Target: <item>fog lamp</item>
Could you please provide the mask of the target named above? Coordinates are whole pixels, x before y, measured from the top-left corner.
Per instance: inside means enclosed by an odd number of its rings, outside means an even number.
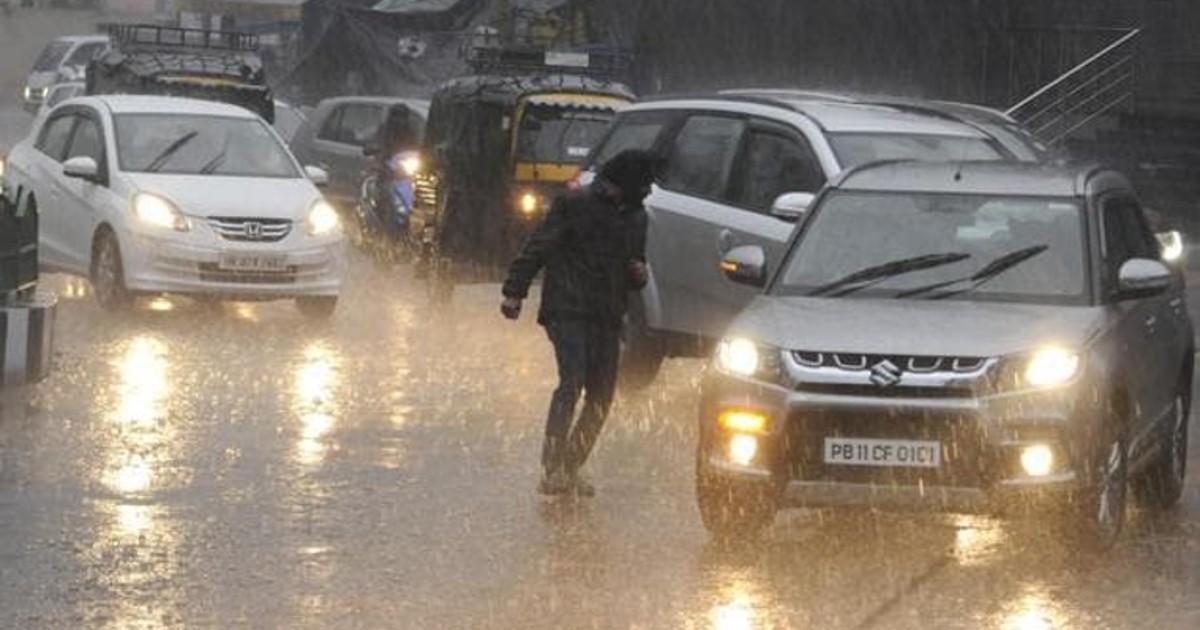
[[[758,448],[758,438],[751,435],[737,434],[730,440],[729,453],[731,461],[739,465],[745,466],[751,464],[757,454]]]
[[[1054,467],[1054,456],[1053,449],[1047,444],[1034,444],[1022,448],[1020,455],[1020,463],[1025,474],[1032,477],[1041,477],[1050,474]]]
[[[719,415],[718,421],[721,426],[726,429],[743,433],[762,433],[766,428],[768,419],[766,415],[757,412],[741,410],[726,410]]]

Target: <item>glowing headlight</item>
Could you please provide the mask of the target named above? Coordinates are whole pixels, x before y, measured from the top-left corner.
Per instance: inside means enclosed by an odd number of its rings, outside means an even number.
[[[4,157],[0,155],[0,179],[4,178],[5,172],[6,162]]]
[[[1027,475],[1035,477],[1046,476],[1052,472],[1054,465],[1054,453],[1050,446],[1045,444],[1035,444],[1023,448],[1020,455],[1020,461],[1022,468]]]
[[[751,464],[758,453],[758,439],[752,435],[737,434],[731,439],[729,455],[731,460],[736,463],[743,466]]]
[[[541,205],[541,200],[537,194],[528,192],[521,196],[518,206],[521,213],[527,216],[531,216],[537,212]]]
[[[143,223],[151,226],[185,232],[190,229],[190,224],[185,216],[169,201],[159,196],[147,193],[139,193],[134,197],[132,206],[134,214]]]
[[[410,155],[400,160],[400,167],[402,172],[409,177],[416,175],[421,170],[422,164],[421,158],[417,155]]]
[[[1080,362],[1079,356],[1061,348],[1051,347],[1037,352],[1028,363],[1025,369],[1025,379],[1028,384],[1035,387],[1050,387],[1063,384],[1071,380],[1078,373]]]
[[[717,362],[722,369],[743,376],[752,376],[758,371],[760,360],[758,349],[755,343],[742,337],[723,340],[717,348]]]
[[[311,236],[320,236],[330,234],[339,229],[340,225],[340,219],[335,209],[327,201],[320,200],[312,205],[307,218],[307,233]]]
[[[1176,262],[1182,259],[1184,252],[1184,244],[1182,236],[1179,231],[1173,230],[1172,231],[1156,234],[1160,245],[1162,261],[1171,262]]]

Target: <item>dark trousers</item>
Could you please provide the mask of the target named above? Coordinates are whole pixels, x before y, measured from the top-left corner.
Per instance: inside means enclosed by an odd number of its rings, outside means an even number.
[[[554,346],[560,383],[553,394],[547,419],[542,461],[546,474],[561,469],[572,475],[585,463],[599,435],[611,405],[615,390],[619,348],[619,331],[606,324],[584,320],[570,320],[546,324],[547,333]],[[577,420],[572,423],[581,391],[585,396],[584,404]]]

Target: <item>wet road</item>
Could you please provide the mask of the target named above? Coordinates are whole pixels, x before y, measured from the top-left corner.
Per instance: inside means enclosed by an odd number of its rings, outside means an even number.
[[[100,312],[83,283],[52,275],[46,283],[62,294],[56,371],[48,381],[19,395],[5,394],[0,409],[0,628],[475,628],[896,629],[1200,628],[1200,448],[1193,442],[1187,494],[1180,510],[1161,518],[1137,513],[1121,544],[1106,557],[1075,556],[1037,524],[961,516],[799,511],[783,513],[759,546],[729,551],[710,544],[694,505],[691,483],[698,361],[671,361],[653,395],[620,399],[589,469],[599,494],[582,502],[545,500],[534,493],[543,414],[553,381],[549,345],[532,321],[511,325],[496,316],[496,286],[460,291],[453,312],[433,312],[408,274],[355,259],[348,293],[331,323],[307,323],[288,303],[207,305],[182,299],[143,301],[131,315],[116,317]]]

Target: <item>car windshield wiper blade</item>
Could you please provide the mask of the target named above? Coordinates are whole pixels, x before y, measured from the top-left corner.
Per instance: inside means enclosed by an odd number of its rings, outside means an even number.
[[[927,299],[942,299],[973,290],[994,278],[1024,262],[1046,251],[1050,247],[1044,244],[1040,244],[1012,251],[992,261],[970,276],[916,288],[899,293],[896,298],[906,298],[931,292],[965,282],[970,282],[969,286],[949,291],[944,291],[931,296]]]
[[[223,151],[219,153],[207,163],[199,169],[199,173],[207,175],[212,173],[223,164],[226,158],[226,152]]]
[[[144,168],[148,172],[155,172],[162,168],[170,157],[198,135],[198,131],[193,130],[182,135],[171,143],[153,160]]]
[[[809,296],[829,295],[839,297],[893,277],[907,273],[928,269],[954,263],[969,258],[970,254],[958,252],[931,254],[902,259],[866,268],[816,288],[808,293]]]

